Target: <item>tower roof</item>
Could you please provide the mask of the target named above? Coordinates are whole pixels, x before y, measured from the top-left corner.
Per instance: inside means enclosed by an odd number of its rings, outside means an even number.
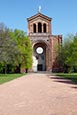
[[[53,19],[39,12],[37,14],[32,16],[26,19],[29,21],[30,21],[38,17],[41,17],[48,20],[49,21],[51,21]]]

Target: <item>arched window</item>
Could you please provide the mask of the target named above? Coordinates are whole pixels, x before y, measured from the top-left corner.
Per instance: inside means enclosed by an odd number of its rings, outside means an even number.
[[[36,24],[33,24],[33,32],[36,33]]]
[[[41,33],[42,33],[42,25],[39,21],[38,26],[38,32]]]
[[[44,22],[43,27],[43,31],[45,34],[47,30],[46,29],[46,24]]]

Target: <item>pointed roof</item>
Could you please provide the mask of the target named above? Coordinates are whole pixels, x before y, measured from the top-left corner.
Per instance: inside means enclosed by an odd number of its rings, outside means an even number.
[[[38,17],[41,17],[50,21],[53,19],[39,12],[35,15],[33,16],[32,16],[29,18],[27,18],[28,21],[32,20]]]

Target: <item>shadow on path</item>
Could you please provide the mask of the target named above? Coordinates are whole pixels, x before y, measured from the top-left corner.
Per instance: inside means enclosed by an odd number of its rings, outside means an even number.
[[[49,77],[49,78],[54,80],[54,82],[57,82],[61,83],[70,84],[76,85],[76,86],[71,87],[71,88],[77,89],[77,87],[77,83],[76,83],[69,79],[64,78],[57,76],[52,76],[54,75],[50,76]]]

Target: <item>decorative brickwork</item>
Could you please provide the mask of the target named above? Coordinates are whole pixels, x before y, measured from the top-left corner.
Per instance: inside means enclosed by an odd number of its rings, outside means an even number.
[[[34,72],[35,70],[38,71],[57,71],[58,69],[58,67],[56,61],[56,49],[58,45],[61,45],[62,41],[62,35],[52,35],[52,23],[51,25],[52,18],[46,16],[40,13],[37,13],[37,14],[27,19],[28,23],[28,35],[32,43],[33,51],[33,56],[35,57],[34,60],[36,57],[37,63],[34,68],[33,66],[32,69]],[[36,51],[38,47],[44,48],[42,49],[44,50],[42,54],[38,54]]]

